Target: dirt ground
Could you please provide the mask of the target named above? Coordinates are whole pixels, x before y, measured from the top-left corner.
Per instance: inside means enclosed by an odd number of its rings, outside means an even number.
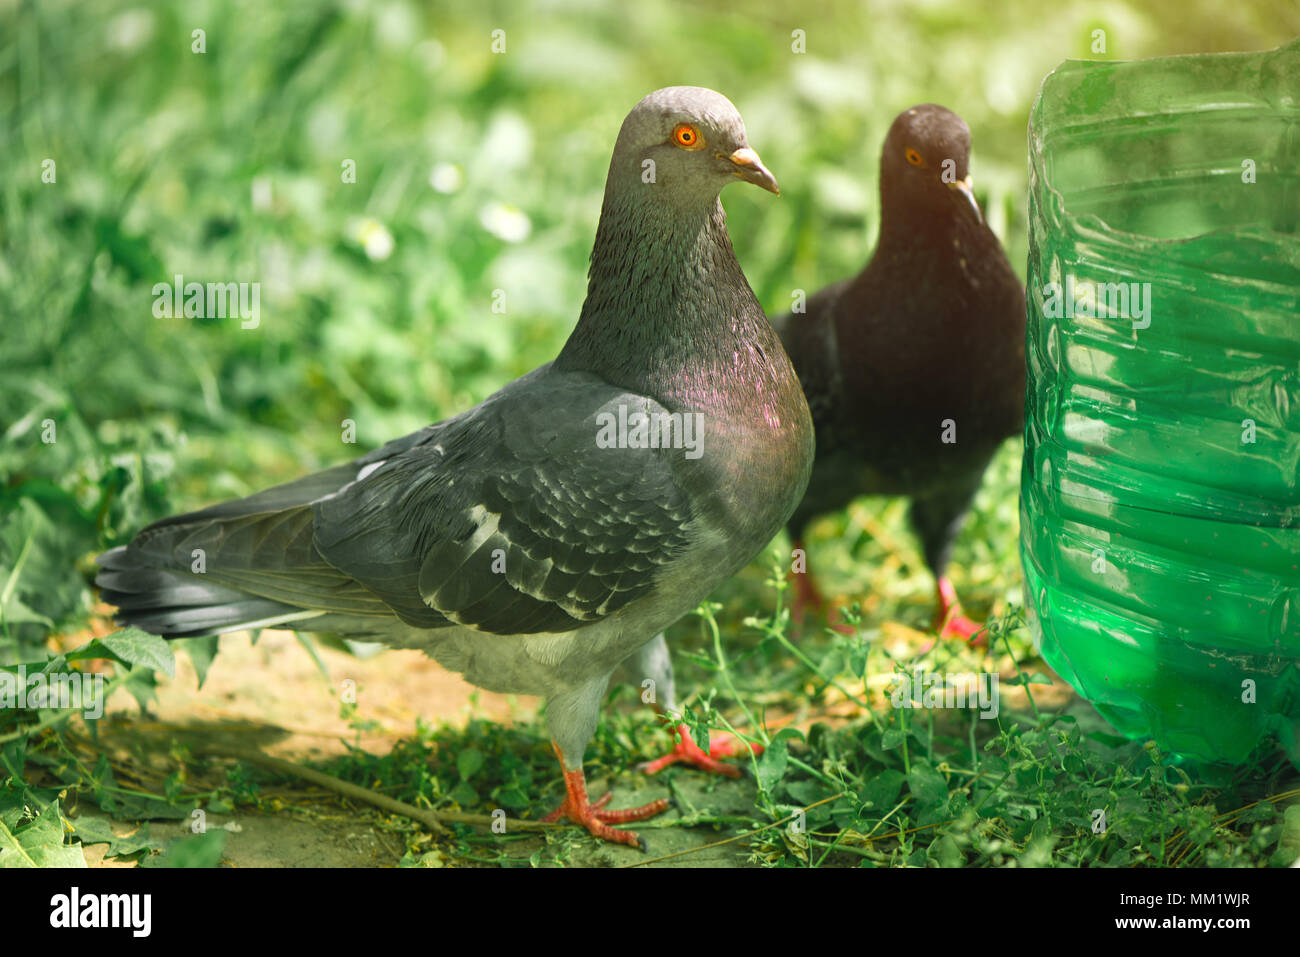
[[[317,649],[330,675],[329,683],[292,632],[264,631],[255,646],[247,635],[226,636],[200,691],[190,657],[178,653],[176,678],[160,677],[156,703],[144,719],[130,695],[115,695],[106,715],[106,728],[141,733],[184,734],[187,741],[204,740],[256,749],[298,764],[345,753],[344,740],[377,754],[385,754],[399,738],[412,734],[417,716],[461,726],[474,716],[508,724],[533,717],[541,700],[478,690],[418,652],[389,650],[364,660],[324,647]],[[289,792],[294,806],[311,803],[314,811],[307,820],[291,809],[272,815],[243,812],[208,815],[207,826],[228,830],[221,863],[236,867],[345,867],[396,866],[405,849],[401,838],[377,829],[374,811],[356,812],[331,794],[304,784],[303,793]],[[561,851],[565,864],[583,866],[640,865],[654,858],[700,847],[739,831],[673,827],[670,823],[700,806],[717,815],[743,815],[752,810],[755,794],[752,782],[717,779],[696,771],[675,769],[654,778],[632,773],[618,775],[613,806],[634,806],[670,795],[676,803],[668,812],[638,826],[650,852],[589,841],[574,829]],[[655,862],[653,866],[743,866],[748,848],[738,843]],[[359,734],[340,716],[340,693],[353,687],[360,713],[377,727]],[[189,821],[151,821],[149,835],[164,848],[190,834]],[[521,859],[548,845],[547,837],[514,834],[509,855]],[[107,856],[108,843],[87,845],[86,858],[91,867],[135,866]],[[138,832],[141,825],[111,821],[112,833],[123,838]],[[593,796],[603,793],[611,783],[596,777],[588,783]],[[167,771],[166,755],[151,754],[160,771]],[[88,804],[81,813],[103,816]],[[552,836],[548,856],[556,853]]]
[[[254,646],[248,635],[226,636],[200,690],[189,655],[178,653],[175,679],[159,678],[158,699],[144,718],[129,695],[115,695],[104,724],[109,741],[119,729],[131,741],[142,735],[159,735],[129,760],[148,763],[160,781],[176,767],[165,744],[175,736],[257,750],[298,764],[344,754],[344,740],[375,754],[387,754],[398,740],[413,733],[417,716],[462,727],[474,716],[506,724],[533,718],[541,702],[536,698],[500,695],[478,690],[417,651],[388,651],[363,659],[324,647],[318,648],[328,681],[292,632],[264,631]],[[723,779],[687,768],[674,768],[653,778],[628,770],[612,782],[596,777],[588,783],[593,797],[615,788],[614,807],[631,807],[667,796],[674,802],[669,811],[635,828],[647,841],[649,852],[592,841],[577,829],[508,834],[510,858],[525,862],[536,850],[569,866],[752,866],[748,840],[710,846],[753,829],[753,824],[673,826],[704,809],[713,817],[752,817],[756,789],[750,780]],[[206,825],[227,830],[221,864],[234,867],[395,867],[405,851],[404,836],[385,826],[385,815],[310,784],[294,782],[276,788],[276,814],[236,810],[229,814],[209,814]],[[164,849],[189,834],[189,821],[151,821],[147,835]],[[358,713],[374,725],[358,734],[340,714],[340,694],[355,690]],[[1064,707],[1073,695],[1061,684],[1034,689],[1040,707]],[[135,866],[106,856],[108,843],[86,845],[86,858],[91,867]],[[140,833],[141,825],[105,820],[119,839]],[[817,720],[848,720],[832,700]],[[1003,688],[1005,705],[1016,708],[1022,689]],[[894,639],[903,642],[925,637],[904,628]],[[104,815],[85,803],[78,815]],[[424,863],[441,863],[437,853]]]

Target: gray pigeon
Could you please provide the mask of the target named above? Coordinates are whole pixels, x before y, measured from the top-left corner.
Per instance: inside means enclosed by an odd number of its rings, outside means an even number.
[[[170,638],[273,626],[307,630],[424,651],[480,688],[545,697],[548,724],[567,787],[558,812],[598,837],[645,848],[636,834],[609,825],[642,819],[667,808],[667,800],[623,811],[588,801],[581,760],[615,669],[656,680],[660,705],[672,711],[672,681],[661,633],[767,545],[793,511],[809,480],[813,450],[812,421],[794,370],[735,259],[718,193],[737,179],[778,192],[776,181],[748,144],[741,115],[724,96],[703,88],[672,87],[647,95],[624,120],[613,152],[581,316],[560,355],[461,414],[398,439],[358,459],[239,500],[159,521],[99,558],[98,585],[125,622]],[[704,756],[683,736],[678,755],[706,766]]]

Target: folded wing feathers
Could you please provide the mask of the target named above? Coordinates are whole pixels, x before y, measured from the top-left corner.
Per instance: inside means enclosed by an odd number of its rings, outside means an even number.
[[[377,622],[399,620],[424,629],[460,624],[496,634],[563,633],[612,613],[651,589],[659,571],[686,547],[691,509],[660,452],[597,451],[591,424],[571,414],[574,395],[590,404],[590,383],[563,381],[552,390],[550,411],[531,396],[512,402],[503,396],[473,411],[395,441],[365,457],[244,499],[164,520],[142,531],[130,546],[101,555],[100,585],[122,610],[122,618],[170,635],[226,632],[270,619],[338,621]],[[615,402],[625,397],[605,385]],[[205,570],[191,571],[200,556]]]

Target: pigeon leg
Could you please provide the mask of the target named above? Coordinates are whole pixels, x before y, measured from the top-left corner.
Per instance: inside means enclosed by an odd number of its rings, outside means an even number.
[[[957,637],[976,645],[984,643],[984,639],[980,634],[983,627],[962,614],[960,603],[951,580],[941,576],[937,581],[937,593],[938,605],[934,618],[934,628],[941,631],[942,637]]]
[[[667,810],[670,801],[661,798],[637,808],[606,810],[605,805],[609,802],[612,792],[607,793],[593,803],[588,799],[584,772],[581,767],[571,770],[567,767],[560,746],[553,742],[553,746],[562,766],[566,789],[566,797],[558,809],[545,817],[543,821],[552,822],[563,818],[587,829],[596,838],[640,848],[643,852],[647,849],[644,840],[634,832],[621,830],[611,826],[647,819]]]
[[[803,573],[791,572],[794,589],[794,597],[791,604],[791,620],[798,625],[802,625],[810,608],[817,617],[829,616],[829,603],[818,589],[810,568],[807,564],[807,553],[802,539],[794,539],[794,549],[804,552],[805,569]],[[832,629],[842,634],[851,635],[855,634],[855,629],[847,624],[842,622],[829,625]]]
[[[662,632],[622,663],[619,678],[641,688],[643,701],[649,704],[660,714],[676,711],[675,685],[670,656]],[[671,752],[655,760],[639,765],[639,769],[648,774],[655,774],[672,764],[682,762],[709,772],[737,778],[743,776],[740,767],[721,763],[720,758],[747,756],[750,750],[730,734],[710,734],[710,747],[707,754],[694,742],[686,725],[679,722],[674,729],[675,746]],[[761,753],[763,745],[753,744],[754,753]]]
[[[934,618],[934,626],[945,637],[957,636],[974,643],[981,626],[964,616],[953,585],[943,573],[950,560],[953,544],[976,492],[983,472],[982,468],[964,483],[946,487],[929,496],[913,498],[909,512],[909,521],[922,543],[925,560],[935,577],[938,605]]]
[[[791,619],[799,624],[803,623],[809,609],[819,616],[823,613],[827,603],[817,586],[811,570],[807,565],[807,553],[803,539],[794,539],[794,549],[805,556],[805,571],[801,573],[792,571],[794,595],[791,606]]]
[[[589,801],[582,761],[585,750],[598,722],[599,707],[611,675],[607,674],[547,699],[547,719],[555,752],[560,761],[567,795],[559,808],[542,820],[553,821],[563,818],[585,828],[596,838],[646,849],[644,841],[634,832],[619,830],[611,826],[644,819],[663,812],[669,805],[668,799],[660,799],[638,808],[605,810],[611,795],[607,793],[594,803]]]

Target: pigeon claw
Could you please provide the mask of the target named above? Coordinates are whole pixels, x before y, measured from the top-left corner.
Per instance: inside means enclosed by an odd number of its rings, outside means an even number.
[[[793,584],[793,596],[791,606],[791,619],[801,626],[809,610],[818,615],[823,614],[827,603],[817,586],[809,568],[805,565],[804,570],[800,572],[792,571],[790,576]],[[795,539],[793,544],[795,551],[806,555],[806,550],[802,539]]]
[[[982,625],[963,615],[956,615],[948,621],[941,635],[946,638],[959,638],[975,645],[981,645],[985,643],[984,638],[980,633],[983,629]]]
[[[572,771],[563,768],[563,760],[561,756],[562,767],[567,794],[560,807],[543,818],[544,822],[552,823],[564,819],[585,828],[596,838],[639,848],[643,852],[647,850],[646,842],[638,834],[611,826],[647,819],[668,810],[669,802],[665,797],[636,808],[606,810],[606,806],[612,797],[612,792],[608,792],[594,802],[589,802],[584,773],[581,768]],[[556,754],[561,755],[557,746]]]
[[[934,619],[934,627],[943,638],[958,638],[967,642],[974,646],[986,645],[986,635],[984,627],[963,614],[954,587],[947,577],[938,579],[937,585],[938,605]]]
[[[730,734],[710,735],[710,750],[706,753],[694,742],[686,725],[678,724],[675,729],[676,743],[673,751],[655,760],[638,766],[645,774],[655,774],[673,764],[682,762],[708,772],[735,778],[743,777],[742,767],[722,763],[719,758],[746,756],[750,751]],[[754,753],[761,753],[764,747],[759,744],[752,744]]]
[[[809,611],[819,617],[827,616],[829,604],[818,588],[810,570],[799,573],[791,572],[794,594],[791,605],[791,620],[801,628]],[[857,634],[855,628],[844,622],[830,624],[831,628],[838,633],[850,636]],[[795,549],[806,553],[802,540],[795,540],[794,545]]]
[[[791,618],[797,624],[802,625],[810,610],[815,615],[819,615],[825,610],[825,600],[809,574],[803,573],[794,575],[794,594],[791,606]]]

